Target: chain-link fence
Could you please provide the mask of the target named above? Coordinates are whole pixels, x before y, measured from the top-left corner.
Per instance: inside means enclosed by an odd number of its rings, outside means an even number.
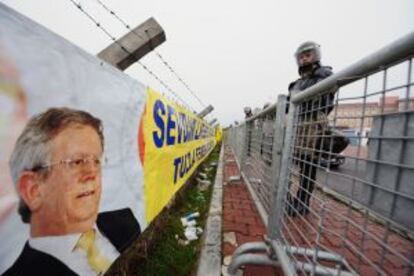
[[[247,251],[268,249],[267,262],[253,255],[247,263],[264,263],[280,265],[286,274],[337,275],[357,274],[366,275],[414,275],[414,162],[414,110],[413,79],[414,32],[304,91],[296,91],[292,95],[287,114],[283,96],[279,98],[277,104],[254,116],[241,125],[228,130],[227,142],[232,148],[239,162],[243,176],[255,193],[268,216],[268,229],[269,239],[265,245],[245,245],[238,249],[234,255],[229,271],[233,272],[242,264],[236,260]]]

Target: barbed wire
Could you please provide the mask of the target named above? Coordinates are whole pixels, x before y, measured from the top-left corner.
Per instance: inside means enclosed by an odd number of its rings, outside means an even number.
[[[154,50],[155,53],[159,58],[165,65],[176,77],[187,89],[197,100],[200,104],[201,106],[205,108],[206,106],[206,105],[189,86],[176,72],[170,65],[163,57],[158,51]]]
[[[176,97],[181,103],[183,105],[189,110],[193,110],[187,102],[185,101],[175,92],[160,78],[147,66],[141,62],[137,56],[131,51],[130,51],[115,38],[107,29],[103,27],[101,23],[98,21],[90,14],[85,10],[83,8],[80,3],[78,3],[74,0],[69,0],[73,4],[85,15],[100,29],[116,44],[124,51],[128,54],[135,58],[137,63],[155,79],[168,91]]]
[[[206,106],[203,102],[197,95],[190,87],[178,74],[166,60],[157,50],[153,49],[152,48],[153,51],[156,55],[161,61],[169,70],[183,85],[192,95],[194,97],[195,97],[202,107],[205,108]],[[144,38],[138,33],[133,30],[128,23],[119,16],[110,8],[100,0],[96,0],[104,9],[112,15],[122,24],[130,31],[140,38],[140,39],[144,40]],[[149,40],[149,36],[146,29],[146,33]]]

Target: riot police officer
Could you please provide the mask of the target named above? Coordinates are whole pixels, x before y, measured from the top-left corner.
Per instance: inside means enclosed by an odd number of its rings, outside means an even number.
[[[322,133],[324,128],[328,126],[327,116],[333,108],[334,99],[336,90],[333,90],[326,93],[322,96],[308,100],[298,106],[298,118],[299,122],[297,130],[297,137],[295,145],[295,157],[300,168],[299,187],[295,198],[288,192],[288,200],[287,213],[292,216],[300,214],[304,215],[309,213],[309,206],[312,193],[314,189],[316,179],[317,167],[318,149],[317,145],[318,141],[317,137]],[[301,44],[297,49],[295,53],[295,57],[298,67],[298,71],[300,78],[289,84],[289,99],[293,92],[300,93],[309,87],[332,75],[332,68],[328,66],[321,66],[321,54],[320,45],[312,41],[308,41]]]

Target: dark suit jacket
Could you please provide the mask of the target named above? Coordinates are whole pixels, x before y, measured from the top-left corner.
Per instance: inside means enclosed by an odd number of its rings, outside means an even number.
[[[138,222],[135,218],[129,208],[119,210],[106,212],[98,214],[97,225],[100,231],[104,234],[121,254],[140,234],[141,230]],[[37,250],[31,247],[27,241],[22,252],[15,262],[3,275],[77,275],[76,273],[55,257]]]

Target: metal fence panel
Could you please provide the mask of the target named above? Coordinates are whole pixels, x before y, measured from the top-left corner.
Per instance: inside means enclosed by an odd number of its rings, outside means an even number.
[[[272,168],[274,128],[276,113],[276,107],[274,106],[248,120],[242,125],[232,128],[229,132],[233,134],[229,140],[235,154],[241,162],[242,171],[248,181],[251,185],[267,214],[270,209],[270,196],[272,184]],[[234,141],[244,141],[244,143]]]
[[[412,60],[411,56],[395,65],[387,66],[381,71],[362,77],[361,91],[347,91],[346,86],[341,86],[336,96],[336,103],[328,118],[325,117],[329,106],[323,104],[330,90],[315,92],[315,96],[305,97],[295,103],[296,109],[292,135],[285,146],[293,148],[284,187],[287,195],[284,199],[284,213],[281,218],[281,240],[285,247],[298,247],[304,249],[313,250],[315,254],[294,254],[288,251],[291,261],[296,265],[298,272],[315,274],[320,268],[328,274],[330,269],[337,267],[337,263],[328,263],[317,256],[318,250],[343,257],[339,263],[341,271],[361,274],[384,275],[388,274],[409,275],[414,274],[413,265],[414,245],[413,240],[414,228],[412,211],[414,206],[414,165],[412,152],[414,145],[414,109],[412,105]],[[339,138],[331,139],[337,134],[330,132],[330,128],[343,129],[342,134],[347,133],[352,143],[341,153],[335,151],[335,143]],[[391,85],[392,80],[388,72],[392,70],[402,71],[398,85]],[[337,163],[335,158],[344,158],[344,164]],[[374,114],[370,114],[367,109],[376,106]],[[378,84],[378,78],[380,89],[370,88]]]
[[[276,130],[284,127],[275,125],[275,119],[265,112],[260,113],[246,123],[244,137],[227,136],[235,152],[244,150],[245,155],[241,154],[240,163],[243,172],[270,216],[269,225],[272,251],[286,273],[291,273],[293,267],[299,274],[344,275],[352,274],[371,275],[414,275],[414,185],[414,109],[413,80],[414,32],[304,91],[292,96],[284,141],[282,147],[275,142]],[[283,153],[280,168],[272,163],[283,147]],[[341,152],[338,141],[344,141],[344,135],[350,141],[349,145]],[[325,98],[335,90],[335,101],[331,104]],[[237,148],[236,139],[245,141],[244,148]],[[233,128],[229,133],[242,132]],[[271,128],[266,125],[267,120],[272,123]]]

